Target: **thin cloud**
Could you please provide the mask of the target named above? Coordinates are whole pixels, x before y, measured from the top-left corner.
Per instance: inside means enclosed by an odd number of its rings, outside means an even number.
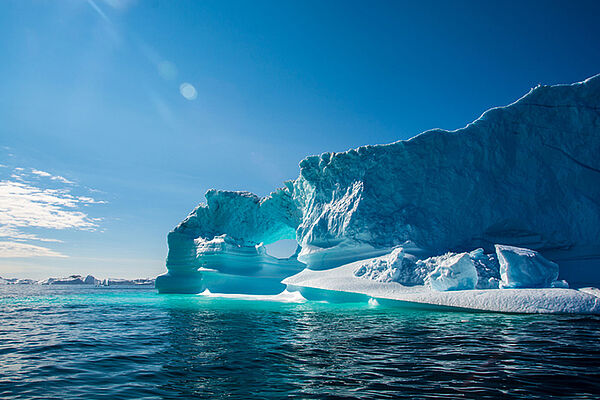
[[[50,177],[53,175],[47,172],[35,169],[32,169],[31,172],[36,175],[44,177]]]
[[[45,238],[40,237],[34,234],[24,233],[17,229],[5,226],[0,226],[0,237],[4,237],[19,241],[33,240],[37,241],[46,242],[57,242],[59,243],[63,241],[57,239]]]
[[[62,176],[58,175],[52,175],[52,174],[45,171],[39,170],[32,168],[31,173],[40,177],[48,178],[52,180],[67,184],[74,184],[74,182],[69,180],[66,178]],[[22,171],[23,169],[16,168],[13,170],[18,171]]]
[[[92,204],[105,204],[108,202],[101,200],[96,200],[90,197],[84,196],[78,196],[77,199],[82,203],[87,204],[85,205]]]
[[[64,229],[71,228],[87,230],[92,230],[97,227],[96,221],[83,212],[77,210],[78,206],[85,202],[70,194],[65,190],[57,189],[39,188],[26,182],[21,182],[6,180],[0,182],[0,225],[11,227],[37,227],[53,229]]]
[[[71,184],[75,183],[61,176],[54,176],[50,178],[53,180],[59,181],[66,184]]]
[[[101,218],[92,218],[80,208],[96,204],[105,204],[105,201],[95,199],[89,196],[80,196],[70,193],[75,183],[62,176],[54,175],[49,172],[33,168],[28,169],[17,167],[12,169],[10,177],[0,181],[0,238],[4,238],[0,243],[0,258],[59,257],[68,257],[58,251],[35,244],[27,243],[32,241],[43,242],[63,242],[57,239],[42,237],[29,231],[40,228],[54,230],[69,229],[95,231]],[[52,187],[43,187],[44,183],[52,183]],[[70,186],[56,188],[57,184]]]
[[[68,257],[59,252],[40,246],[18,242],[0,241],[0,258],[18,258],[41,257],[58,257],[63,258]]]

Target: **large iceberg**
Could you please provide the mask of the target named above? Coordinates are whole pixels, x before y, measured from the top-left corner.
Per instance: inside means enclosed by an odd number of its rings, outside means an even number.
[[[364,260],[356,266],[365,277],[353,276],[363,282],[373,275],[376,282],[418,284],[426,278],[431,288],[491,289],[499,287],[501,263],[493,253],[495,244],[532,249],[559,262],[600,256],[600,152],[600,79],[599,75],[572,85],[539,86],[511,105],[492,109],[464,128],[455,131],[431,130],[412,138],[385,145],[365,146],[340,153],[326,153],[301,160],[299,177],[263,199],[248,192],[208,191],[205,201],[168,235],[167,273],[156,280],[160,292],[200,292],[204,290],[271,294],[282,290],[281,280],[303,269],[323,271]],[[300,251],[288,259],[278,259],[266,253],[264,246],[282,239],[297,239]],[[433,265],[433,259],[449,252],[462,255],[458,264]],[[503,285],[511,288],[509,272]]]

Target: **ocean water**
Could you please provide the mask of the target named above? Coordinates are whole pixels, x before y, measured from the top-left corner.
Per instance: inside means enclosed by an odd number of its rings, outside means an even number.
[[[591,399],[600,397],[600,318],[593,316],[542,315],[512,315],[405,309],[364,304],[286,303],[209,298],[187,295],[157,295],[153,289],[38,286],[2,286],[0,290],[0,399],[83,399],[296,398],[300,399],[471,398]]]

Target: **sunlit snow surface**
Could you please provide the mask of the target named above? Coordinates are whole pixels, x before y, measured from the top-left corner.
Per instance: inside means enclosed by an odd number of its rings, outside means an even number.
[[[288,290],[299,290],[307,299],[343,299],[344,295],[353,293],[372,298],[414,303],[424,305],[430,305],[487,311],[522,313],[600,313],[600,297],[592,294],[593,290],[581,291],[570,289],[547,288],[543,289],[503,289],[469,290],[442,292],[431,290],[424,286],[407,287],[394,282],[379,282],[362,279],[353,275],[360,262],[356,262],[340,267],[324,271],[314,271],[307,269],[296,275],[285,279],[283,283],[288,284]]]

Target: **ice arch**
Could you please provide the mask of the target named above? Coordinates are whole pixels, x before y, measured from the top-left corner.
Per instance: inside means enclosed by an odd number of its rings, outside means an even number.
[[[223,293],[273,292],[278,293],[285,287],[279,282],[284,278],[302,269],[305,266],[297,261],[297,253],[288,258],[280,259],[269,255],[266,251],[265,245],[284,239],[296,239],[296,229],[301,220],[301,214],[292,196],[292,184],[286,182],[286,186],[263,198],[248,192],[209,190],[206,194],[206,204],[199,204],[168,236],[169,251],[166,262],[168,273],[157,278],[156,285],[160,292],[185,292],[196,293],[206,289]]]

